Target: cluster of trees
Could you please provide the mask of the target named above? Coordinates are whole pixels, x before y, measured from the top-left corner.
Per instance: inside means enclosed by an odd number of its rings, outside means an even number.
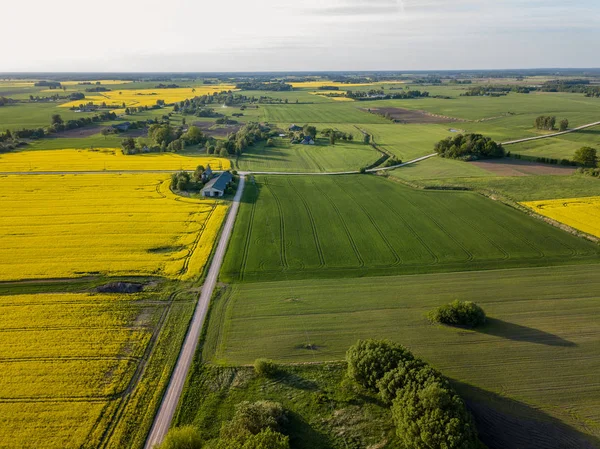
[[[257,142],[264,141],[278,134],[269,127],[258,123],[250,122],[245,125],[236,132],[229,135],[227,139],[214,142],[207,147],[207,154],[218,154],[222,157],[228,157],[234,154],[238,156],[242,154],[245,149]]]
[[[578,165],[577,162],[565,158],[561,159],[544,157],[539,157],[517,154],[512,154],[512,156],[510,152],[506,156],[512,157],[516,159],[520,159],[533,161],[541,163],[551,164],[555,165],[574,166]]]
[[[97,86],[88,88],[85,89],[86,92],[107,92],[112,90],[108,88],[100,85]]]
[[[590,81],[587,79],[569,79],[565,80],[551,80],[543,83],[539,90],[545,92],[559,92],[582,93],[587,97],[600,97],[600,87],[594,85],[590,85]]]
[[[576,150],[576,151],[573,157],[574,162],[582,165],[585,167],[589,167],[593,168],[597,167],[598,163],[598,159],[597,150],[591,147],[586,146]]]
[[[330,144],[334,145],[337,140],[348,141],[353,141],[355,137],[351,134],[329,128],[327,128],[323,130],[322,129],[321,134],[329,138]]]
[[[8,152],[21,146],[25,143],[16,138],[10,130],[6,130],[5,132],[0,132],[0,153]]]
[[[166,123],[155,123],[150,126],[148,130],[148,136],[152,141],[154,145],[149,149],[152,151],[161,151],[178,152],[183,150],[186,146],[195,145],[203,145],[209,139],[197,126],[190,126],[184,134],[182,127],[175,128]]]
[[[34,83],[35,88],[36,87],[47,87],[51,89],[62,88],[62,86],[60,82],[54,81],[46,81],[42,80]]]
[[[536,90],[536,87],[526,86],[497,86],[478,86],[469,88],[466,92],[462,93],[461,96],[485,96],[498,97],[507,95],[511,92],[526,94]]]
[[[176,84],[169,84],[160,83],[154,87],[160,89],[175,88],[179,88],[180,86]]]
[[[12,104],[17,103],[17,100],[1,96],[0,97],[0,107]]]
[[[348,375],[364,387],[379,394],[382,400],[390,405],[398,437],[405,446],[416,449],[480,449],[484,447],[478,438],[474,423],[462,400],[444,376],[425,362],[417,358],[407,349],[400,345],[388,341],[368,340],[360,340],[347,351]]]
[[[347,91],[346,97],[356,100],[372,100],[395,99],[407,99],[429,97],[429,92],[417,90],[405,90],[398,92],[390,93],[386,93],[382,90],[373,89],[368,91]]]
[[[578,168],[578,173],[593,177],[600,178],[600,168]]]
[[[341,89],[337,86],[333,86],[323,85],[325,86],[320,86],[319,85],[318,90],[333,91],[338,91]]]
[[[255,402],[243,401],[236,405],[235,411],[231,420],[224,423],[221,427],[218,439],[210,441],[205,445],[202,436],[198,430],[192,426],[186,426],[170,430],[164,441],[157,449],[199,449],[203,448],[210,449],[290,449],[289,437],[282,433],[288,421],[286,411],[280,403],[269,401],[259,401]]]
[[[29,95],[29,102],[47,102],[63,100],[68,100],[73,101],[80,100],[85,98],[84,94],[79,92],[75,92],[67,95],[62,95],[56,94],[48,96],[39,96]]]
[[[473,328],[484,324],[486,320],[486,316],[484,310],[476,304],[470,301],[464,301],[456,300],[450,303],[440,306],[431,311],[427,315],[429,320],[434,323],[444,324],[454,326],[463,326]]]
[[[505,156],[505,151],[501,144],[497,143],[490,138],[479,134],[469,133],[471,134],[459,134],[453,137],[449,137],[440,141],[435,145],[434,149],[441,157],[464,160],[468,161],[471,160],[491,158],[501,158]]]
[[[192,174],[186,171],[181,171],[172,175],[171,188],[177,191],[197,192],[201,190],[204,185],[205,177],[204,178],[205,167],[200,164]]]
[[[535,120],[535,125],[536,129],[545,130],[553,130],[555,126],[556,121],[556,117],[554,116],[538,116]]]
[[[277,81],[273,82],[245,81],[247,82],[241,82],[236,84],[236,88],[242,90],[272,91],[290,91],[293,89],[292,85],[282,82]]]

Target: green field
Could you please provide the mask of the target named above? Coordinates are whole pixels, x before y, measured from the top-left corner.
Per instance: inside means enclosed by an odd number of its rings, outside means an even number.
[[[418,191],[373,175],[351,175],[331,177],[298,177],[288,178],[260,176],[248,184],[221,275],[224,281],[242,280],[249,281],[320,277],[355,276],[461,270],[515,266],[546,265],[597,258],[600,250],[597,245],[575,237],[502,204],[470,192]]]
[[[232,285],[213,305],[203,356],[211,362],[233,364],[251,363],[256,357],[268,357],[283,362],[334,360],[343,358],[345,350],[359,338],[389,338],[404,344],[455,380],[518,401],[596,436],[600,437],[600,385],[596,379],[600,367],[600,321],[598,264],[574,266],[518,269],[387,277],[247,283]],[[429,325],[425,317],[426,311],[457,298],[475,301],[484,308],[490,319],[486,326],[476,331]],[[522,419],[534,419],[533,413]]]
[[[501,177],[466,162],[435,157],[388,172],[390,178],[395,179],[423,188],[455,187],[475,190],[488,194],[499,194],[509,200],[517,202],[551,199],[596,196],[600,195],[600,181],[596,178],[578,174],[567,176],[543,175],[517,176]]]
[[[512,145],[506,146],[506,150],[516,154],[521,154],[531,156],[540,156],[560,159],[564,158],[568,159],[572,159],[576,150],[584,146],[590,146],[600,152],[600,126],[596,126],[571,133],[554,137],[544,139],[525,142]]]
[[[336,102],[328,100],[326,103],[310,104],[266,105],[262,106],[265,121],[280,123],[293,123],[300,124],[311,123],[315,124],[322,123],[349,123],[353,124],[378,123],[385,124],[390,122],[383,117],[359,110],[362,106],[362,102]],[[307,96],[312,97],[312,95],[306,94]]]
[[[335,145],[331,146],[326,138],[318,138],[315,145],[291,144],[287,138],[274,138],[275,146],[269,147],[262,143],[247,148],[241,157],[237,159],[236,165],[239,170],[262,171],[303,172],[329,172],[355,170],[356,171],[377,161],[381,155],[370,146],[358,139],[353,142],[346,142],[338,141]],[[359,132],[355,129],[356,135]]]

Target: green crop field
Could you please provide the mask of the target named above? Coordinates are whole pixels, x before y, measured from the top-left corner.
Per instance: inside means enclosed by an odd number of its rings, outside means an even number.
[[[549,199],[600,196],[600,181],[593,177],[582,175],[576,173],[570,176],[540,175],[518,176],[498,176],[488,171],[466,162],[434,157],[408,166],[402,167],[388,172],[390,177],[423,188],[455,187],[477,190],[489,194],[497,193],[512,201],[532,201]]]
[[[287,138],[274,138],[275,146],[269,147],[262,143],[249,147],[237,161],[237,167],[241,170],[264,171],[303,172],[328,172],[358,170],[362,167],[370,165],[379,159],[380,154],[369,145],[365,144],[360,140],[349,142],[338,141],[335,145],[331,146],[326,138],[318,138],[315,145],[304,145],[298,144],[292,145]],[[359,134],[355,128],[355,134]]]
[[[384,118],[377,115],[362,111],[358,108],[363,106],[361,102],[338,102],[327,100],[327,103],[309,104],[267,105],[262,106],[265,121],[280,123],[292,123],[301,124],[310,123],[314,124],[323,123],[351,123],[355,124],[372,123],[380,123],[385,124],[390,122]]]
[[[64,120],[77,119],[88,116],[93,116],[93,113],[77,113],[66,108],[59,108],[57,104],[51,103],[25,103],[8,106],[0,107],[0,121],[2,132],[7,129],[14,130],[25,128],[42,128],[51,125],[51,118],[53,114],[60,114]]]
[[[435,143],[449,136],[456,135],[449,131],[450,127],[439,125],[428,125],[394,124],[389,122],[385,125],[362,125],[359,127],[372,135],[377,146],[394,155],[401,160],[405,161],[429,154],[433,153]]]
[[[257,357],[269,357],[280,362],[334,360],[343,358],[345,350],[359,338],[389,338],[405,345],[453,379],[482,390],[523,403],[600,438],[600,384],[596,381],[600,367],[600,306],[598,265],[571,266],[368,278],[245,283],[232,285],[214,304],[203,354],[206,360],[230,364],[250,363]],[[425,317],[426,311],[457,298],[475,301],[484,308],[489,318],[488,324],[476,331],[430,325]],[[532,412],[524,420],[537,416]],[[518,406],[508,412],[516,413]]]
[[[597,245],[573,236],[506,206],[471,192],[441,192],[415,190],[377,176],[352,175],[333,177],[298,177],[288,178],[260,176],[249,183],[222,271],[224,281],[351,276],[461,270],[515,266],[546,265],[597,258],[600,250]]]

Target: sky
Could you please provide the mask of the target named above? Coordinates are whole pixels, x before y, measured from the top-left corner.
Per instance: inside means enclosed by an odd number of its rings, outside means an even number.
[[[0,46],[3,56],[0,61],[0,72],[18,71],[133,72],[293,71],[422,70],[600,67],[600,1],[596,0],[215,0],[105,0],[98,2],[87,0],[29,0],[7,2],[0,31]]]

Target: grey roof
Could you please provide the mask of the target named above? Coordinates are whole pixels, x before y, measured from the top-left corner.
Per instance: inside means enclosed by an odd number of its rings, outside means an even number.
[[[232,181],[232,176],[230,172],[223,172],[218,176],[212,179],[206,184],[202,190],[203,191],[211,189],[222,191],[224,191],[228,183]]]

